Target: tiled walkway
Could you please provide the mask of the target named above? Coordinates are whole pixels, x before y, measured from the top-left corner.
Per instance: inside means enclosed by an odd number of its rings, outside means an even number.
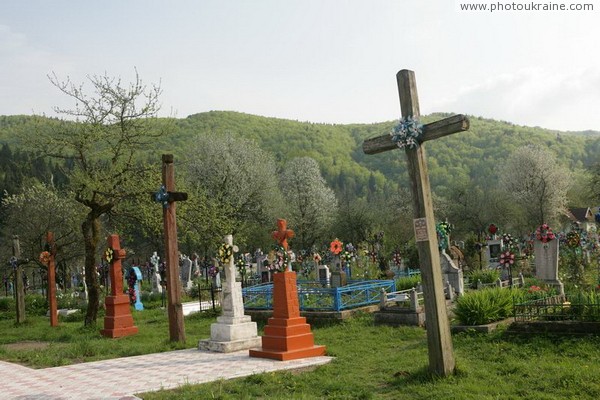
[[[325,364],[331,361],[331,357],[317,357],[288,361],[279,361],[257,358],[249,358],[247,350],[230,353],[218,353],[188,349],[182,350],[116,359],[43,369],[33,369],[10,363],[0,361],[0,399],[36,400],[41,399],[136,399],[135,393],[139,393],[172,388],[185,384],[203,383],[221,379],[228,379],[246,376],[257,373],[302,368]]]

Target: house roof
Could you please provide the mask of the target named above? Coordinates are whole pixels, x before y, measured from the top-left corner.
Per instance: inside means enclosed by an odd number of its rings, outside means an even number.
[[[569,216],[572,220],[580,222],[588,221],[592,219],[593,219],[593,215],[589,207],[585,208],[572,208],[568,210],[571,215]]]

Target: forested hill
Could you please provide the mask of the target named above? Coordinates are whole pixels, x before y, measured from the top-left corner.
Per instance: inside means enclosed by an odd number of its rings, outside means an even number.
[[[406,184],[407,176],[403,151],[391,151],[375,155],[366,155],[361,151],[364,139],[388,133],[397,121],[390,121],[373,124],[334,125],[276,119],[231,112],[215,111],[193,115],[178,121],[179,134],[175,136],[179,149],[197,133],[212,132],[230,132],[254,139],[264,149],[271,151],[279,161],[299,156],[310,156],[317,160],[327,181],[337,190],[347,189],[352,193],[364,193],[368,188],[373,189],[387,185]],[[559,162],[575,172],[597,163],[600,152],[600,132],[562,132],[530,127],[519,126],[509,123],[474,117],[470,117],[471,126],[469,131],[458,133],[426,144],[429,170],[433,187],[440,193],[447,187],[460,183],[474,183],[482,187],[495,184],[499,167],[516,148],[529,144],[539,144],[551,150],[557,155]],[[427,123],[445,117],[451,114],[436,114],[422,117],[423,122]]]
[[[323,175],[332,187],[338,191],[362,195],[377,189],[394,187],[398,184],[405,185],[407,181],[404,155],[402,151],[391,151],[375,155],[364,155],[361,148],[364,139],[388,133],[397,121],[368,124],[335,125],[304,122],[264,117],[234,112],[212,111],[174,120],[175,133],[169,138],[169,143],[157,144],[156,152],[171,151],[181,156],[192,151],[194,138],[198,135],[228,132],[255,140],[261,148],[272,153],[281,165],[288,159],[301,156],[310,156],[319,162]],[[581,170],[596,163],[600,149],[600,132],[562,132],[536,128],[519,126],[509,123],[474,117],[470,117],[471,127],[469,131],[455,134],[426,144],[429,169],[432,185],[437,192],[443,193],[444,189],[453,185],[470,182],[483,187],[495,184],[499,167],[515,149],[528,144],[539,144],[551,150],[557,155],[559,162],[573,171]],[[54,124],[55,120],[24,116],[0,116],[0,143],[8,143],[11,148],[19,149],[22,144],[22,138],[47,125]],[[436,114],[422,117],[422,122],[427,123],[444,117],[450,114]]]

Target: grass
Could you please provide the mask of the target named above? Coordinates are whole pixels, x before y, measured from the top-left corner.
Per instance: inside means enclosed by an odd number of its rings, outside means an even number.
[[[591,399],[600,397],[600,336],[580,337],[510,336],[501,331],[488,335],[464,333],[453,336],[457,371],[455,375],[442,379],[430,376],[427,370],[428,361],[425,331],[421,328],[374,326],[372,315],[364,314],[347,321],[313,326],[316,343],[326,345],[328,355],[336,357],[331,363],[310,371],[265,373],[228,381],[218,381],[201,385],[187,385],[177,389],[141,394],[142,398],[150,400],[175,399],[446,399]],[[29,317],[25,325],[15,326],[14,321],[0,320],[0,344],[12,343],[26,340],[50,342],[44,350],[21,350],[9,351],[0,346],[0,359],[22,363],[39,368],[95,360],[195,347],[199,339],[210,337],[210,326],[216,316],[195,314],[185,319],[187,345],[169,344],[167,315],[164,310],[156,309],[132,313],[140,331],[139,335],[118,339],[108,339],[99,335],[98,329],[83,329],[81,320],[69,322],[61,320],[58,328],[51,328],[46,317]]]
[[[215,314],[196,313],[185,318],[186,344],[170,343],[169,338],[168,318],[164,309],[151,309],[140,312],[133,311],[134,325],[138,327],[139,333],[132,336],[115,339],[109,339],[100,335],[99,331],[103,325],[103,316],[98,317],[98,326],[89,328],[83,327],[83,315],[64,317],[59,317],[59,326],[51,328],[47,317],[27,315],[26,321],[18,326],[13,319],[0,319],[0,359],[21,364],[35,368],[41,368],[129,356],[196,347],[199,340],[210,337],[210,324],[215,321]],[[26,341],[43,342],[48,343],[47,347],[41,349],[22,346],[16,349],[9,349],[1,345]]]

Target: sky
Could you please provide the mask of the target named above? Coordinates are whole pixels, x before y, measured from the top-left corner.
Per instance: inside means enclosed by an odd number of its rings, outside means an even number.
[[[74,102],[50,83],[48,74],[89,87],[86,77],[105,74],[130,83],[136,72],[147,85],[161,83],[161,116],[183,117],[212,110],[224,110],[303,121],[341,124],[392,121],[400,116],[395,74],[402,69],[415,70],[421,113],[453,112],[564,131],[600,130],[600,0],[580,0],[594,6],[594,11],[460,11],[460,2],[509,5],[516,0],[332,0],[105,0],[100,1],[22,0],[0,2],[0,115],[39,114],[54,116],[54,107],[74,108]],[[547,5],[562,2],[535,0]]]

